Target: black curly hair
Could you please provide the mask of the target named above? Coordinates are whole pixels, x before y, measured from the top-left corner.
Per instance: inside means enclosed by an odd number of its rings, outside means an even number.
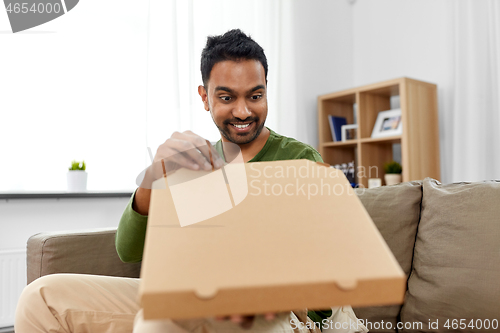
[[[211,71],[214,65],[219,62],[229,60],[237,61],[242,60],[256,60],[260,62],[264,68],[266,81],[267,83],[267,76],[268,70],[267,59],[261,46],[255,42],[252,38],[248,36],[239,29],[234,29],[218,36],[208,36],[206,45],[201,54],[201,71],[203,84],[206,88],[209,79]]]

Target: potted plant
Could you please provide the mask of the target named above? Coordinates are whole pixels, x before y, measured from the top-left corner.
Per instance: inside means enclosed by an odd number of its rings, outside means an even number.
[[[86,165],[84,161],[80,162],[73,160],[67,174],[67,187],[68,191],[73,192],[81,192],[86,191],[87,185],[87,178]]]
[[[385,174],[384,178],[386,185],[392,185],[396,184],[401,183],[402,179],[401,180],[402,167],[399,163],[395,161],[392,161],[385,164],[384,167]]]

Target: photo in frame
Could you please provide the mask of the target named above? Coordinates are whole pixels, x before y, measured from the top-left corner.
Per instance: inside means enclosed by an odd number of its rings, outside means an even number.
[[[391,136],[402,135],[402,124],[401,109],[392,109],[394,110],[383,111],[379,112],[370,138],[378,138]]]

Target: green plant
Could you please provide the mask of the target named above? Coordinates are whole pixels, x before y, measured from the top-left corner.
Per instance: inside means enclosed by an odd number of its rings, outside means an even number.
[[[392,161],[385,164],[384,165],[384,170],[386,174],[401,174],[402,172],[402,167],[399,163],[395,161]]]
[[[86,165],[84,161],[80,162],[73,160],[70,167],[69,168],[70,171],[77,170],[85,171],[86,169]]]

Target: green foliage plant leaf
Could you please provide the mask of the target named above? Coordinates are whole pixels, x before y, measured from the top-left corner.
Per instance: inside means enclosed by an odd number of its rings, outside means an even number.
[[[384,170],[386,174],[401,174],[402,172],[402,167],[399,163],[395,161],[392,161],[385,164],[384,165]]]
[[[84,161],[80,162],[74,160],[71,162],[71,166],[69,168],[70,171],[78,170],[83,171],[87,170],[86,169],[86,165]]]

